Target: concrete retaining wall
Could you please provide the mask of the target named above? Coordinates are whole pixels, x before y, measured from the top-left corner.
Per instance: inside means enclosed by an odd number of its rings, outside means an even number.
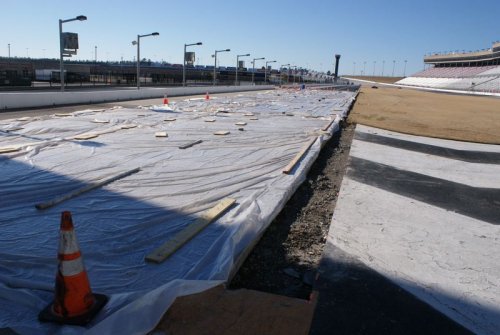
[[[177,96],[192,95],[210,93],[223,93],[243,91],[250,91],[270,89],[274,89],[273,85],[260,85],[258,86],[214,86],[187,87],[155,88],[128,89],[112,90],[73,91],[59,92],[12,92],[0,93],[0,108],[5,110],[10,109],[53,106],[63,105],[107,102],[128,100],[154,98],[158,98],[162,97],[166,94],[169,96]]]

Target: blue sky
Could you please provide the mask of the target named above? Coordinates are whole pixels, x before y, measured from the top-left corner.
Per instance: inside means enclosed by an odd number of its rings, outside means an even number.
[[[365,66],[365,73],[371,75],[375,66],[375,74],[380,74],[385,59],[385,74],[392,74],[393,60],[396,60],[395,75],[402,75],[405,59],[407,63],[406,75],[423,69],[423,54],[435,51],[474,50],[490,47],[492,42],[500,39],[498,24],[500,16],[500,0],[475,1],[453,0],[381,0],[377,1],[359,0],[289,0],[218,1],[184,0],[143,1],[91,0],[82,1],[66,0],[3,0],[0,24],[0,55],[7,56],[9,42],[11,46],[11,55],[19,57],[58,57],[58,18],[67,19],[82,14],[88,17],[87,21],[66,23],[63,30],[79,33],[80,50],[75,59],[93,59],[96,45],[99,60],[133,60],[137,49],[130,43],[138,35],[158,31],[160,36],[141,39],[141,57],[181,64],[184,43],[204,42],[202,46],[192,47],[190,51],[196,51],[197,63],[206,65],[213,64],[213,50],[230,48],[231,52],[218,54],[220,66],[235,66],[237,54],[251,53],[248,59],[261,57],[278,61],[274,66],[289,63],[302,67],[325,71],[333,69],[334,53],[342,54],[340,74],[352,74],[355,63],[357,75]]]

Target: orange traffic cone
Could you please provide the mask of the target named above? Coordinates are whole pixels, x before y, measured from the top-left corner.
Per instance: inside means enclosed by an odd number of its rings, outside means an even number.
[[[106,296],[99,294],[93,294],[91,290],[90,285],[74,230],[70,211],[66,211],[61,213],[60,238],[58,256],[59,263],[56,277],[54,301],[39,314],[39,320],[66,324],[83,325],[89,323],[92,319],[106,303],[108,299]]]
[[[205,98],[205,100],[209,100],[210,99],[209,94],[207,91]]]
[[[167,96],[165,93],[164,97],[163,102],[164,105],[168,105],[169,103],[169,101]]]

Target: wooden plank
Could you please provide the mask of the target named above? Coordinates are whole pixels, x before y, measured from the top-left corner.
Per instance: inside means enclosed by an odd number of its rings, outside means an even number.
[[[255,117],[253,117],[251,118],[249,119],[255,121],[258,120],[259,120],[259,119]]]
[[[97,123],[108,123],[111,121],[107,120],[99,119],[95,119],[90,122]]]
[[[123,178],[140,171],[140,168],[137,168],[121,173],[113,177],[108,178],[97,183],[91,184],[80,189],[44,203],[40,203],[35,205],[36,208],[40,210],[52,207],[62,202],[73,198],[77,196],[92,190],[98,188],[115,181]]]
[[[99,135],[95,133],[84,133],[86,134],[81,134],[74,137],[73,138],[73,139],[78,140],[86,140],[98,137]]]
[[[217,219],[237,201],[231,198],[225,198],[212,208],[202,214],[200,218],[196,219],[194,223],[190,224],[187,228],[183,229],[163,244],[145,257],[146,261],[161,263],[183,246],[213,221]]]
[[[282,171],[283,173],[288,174],[292,171],[295,166],[309,149],[313,144],[316,141],[317,137],[313,137],[307,142],[296,156],[292,160]]]
[[[54,115],[58,117],[66,117],[73,116],[73,114],[69,113],[55,113]]]
[[[213,119],[205,119],[204,122],[214,122],[217,120]]]
[[[119,127],[122,129],[129,129],[137,127],[137,125],[135,124],[124,124]]]
[[[322,128],[322,131],[327,131],[334,122],[335,121],[335,117],[334,119],[330,121],[327,125]]]
[[[181,149],[186,149],[191,147],[197,144],[199,144],[203,142],[202,140],[197,140],[190,142],[186,144],[182,145],[177,148]]]
[[[214,132],[214,135],[226,135],[230,134],[230,131],[218,131]]]
[[[168,135],[166,131],[160,131],[155,133],[155,137],[168,137]]]
[[[238,122],[234,124],[238,126],[244,126],[248,124],[245,122]]]
[[[176,118],[167,118],[163,120],[166,122],[171,122],[176,121]]]
[[[16,152],[20,150],[22,148],[20,147],[0,147],[0,154]]]

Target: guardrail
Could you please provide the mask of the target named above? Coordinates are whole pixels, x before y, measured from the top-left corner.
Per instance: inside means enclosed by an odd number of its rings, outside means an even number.
[[[10,92],[0,93],[0,109],[4,110],[39,107],[58,106],[76,104],[86,104],[141,99],[156,98],[160,98],[166,95],[171,97],[176,96],[195,95],[208,93],[224,93],[244,91],[254,91],[259,90],[274,89],[273,85],[257,85],[255,86],[209,86],[187,87],[157,88],[144,88],[139,90],[135,89],[105,90],[53,92]]]

